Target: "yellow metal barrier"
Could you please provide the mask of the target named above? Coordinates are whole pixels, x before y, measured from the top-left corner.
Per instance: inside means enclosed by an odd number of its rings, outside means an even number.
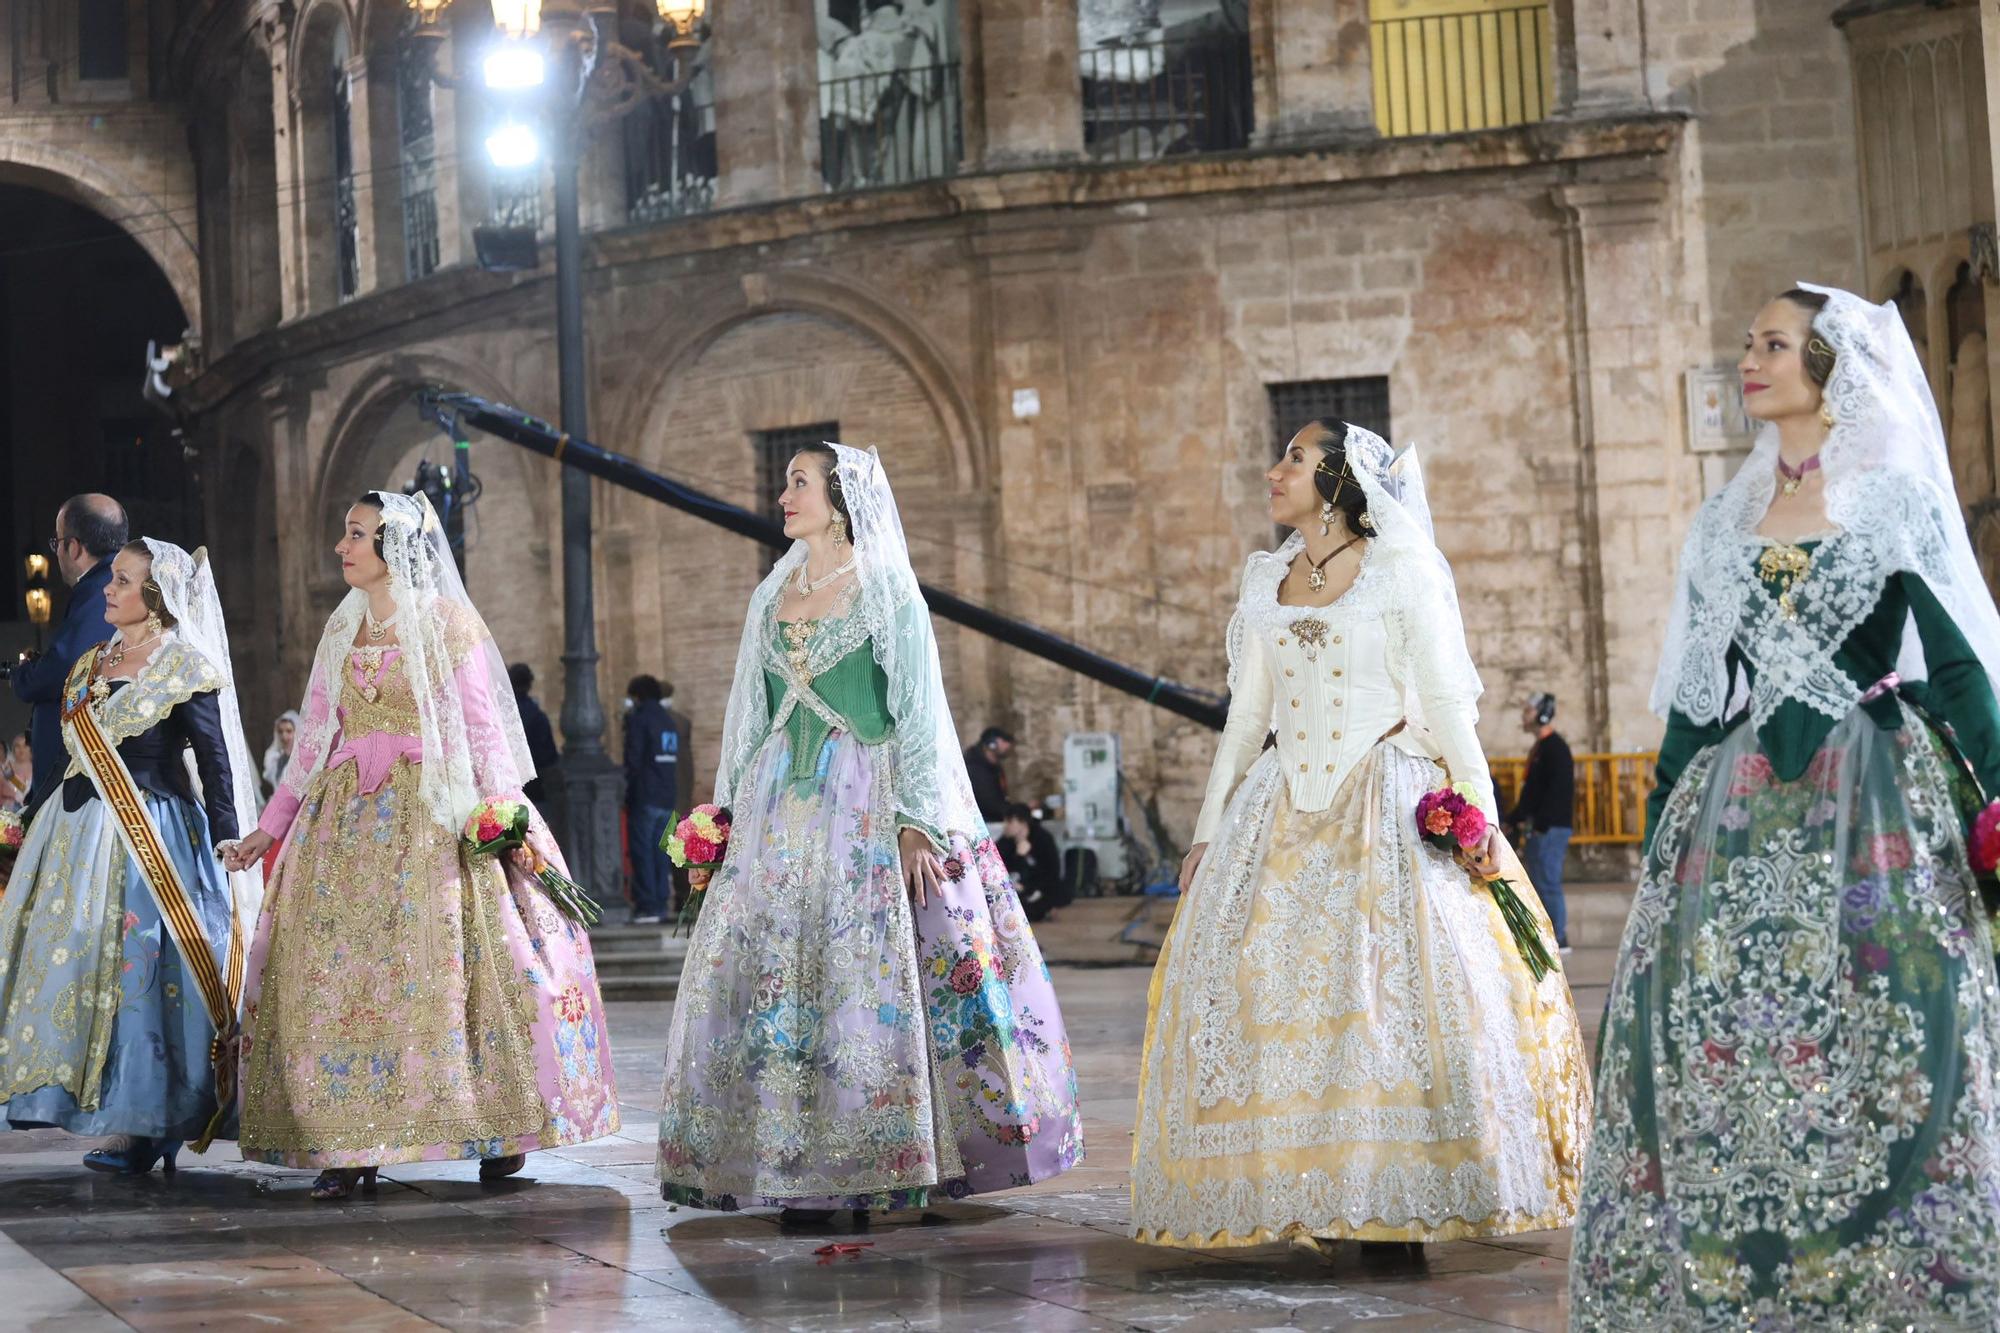
[[[1554,92],[1554,65],[1548,0],[1371,0],[1371,42],[1375,121],[1380,134],[1397,137],[1459,133],[1546,120]]]
[[[1576,777],[1576,818],[1572,845],[1636,845],[1644,839],[1646,800],[1652,789],[1657,752],[1574,754]],[[1488,759],[1502,803],[1503,814],[1517,799],[1526,774],[1526,757]]]

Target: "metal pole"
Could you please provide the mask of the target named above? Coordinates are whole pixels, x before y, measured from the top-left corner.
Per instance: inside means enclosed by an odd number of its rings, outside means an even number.
[[[623,781],[608,757],[604,741],[605,719],[597,682],[599,657],[595,633],[591,478],[567,468],[561,477],[565,645],[563,705],[559,713],[565,744],[561,787],[564,795],[566,848],[576,878],[605,903],[622,901],[622,858],[618,834]],[[583,321],[583,263],[579,209],[580,105],[585,64],[578,45],[568,45],[568,59],[578,64],[566,73],[576,80],[576,97],[556,109],[552,131],[556,241],[557,331],[561,428],[569,435],[586,438],[588,377]]]

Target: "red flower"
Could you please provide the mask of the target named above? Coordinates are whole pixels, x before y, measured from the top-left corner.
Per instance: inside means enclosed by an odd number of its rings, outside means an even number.
[[[1452,832],[1460,846],[1467,849],[1477,846],[1483,839],[1487,831],[1487,821],[1482,811],[1477,807],[1468,804],[1457,816],[1453,824]]]
[[[953,881],[959,881],[963,879],[966,872],[966,866],[962,859],[954,855],[944,859],[942,866],[943,871],[947,878]]]
[[[504,827],[490,814],[481,817],[477,829],[478,840],[482,843],[489,842],[500,838],[505,831]]]
[[[1913,862],[1913,853],[1908,836],[1899,832],[1872,837],[1868,844],[1868,856],[1871,867],[1877,870],[1906,870]]]
[[[1739,759],[1735,768],[1728,794],[1734,797],[1750,796],[1775,781],[1775,771],[1769,759],[1761,754],[1752,753]]]
[[[983,980],[984,969],[976,958],[962,958],[952,969],[948,978],[948,984],[953,991],[961,995],[969,995],[978,990]]]
[[[559,1015],[565,1022],[573,1025],[581,1023],[588,1014],[588,1006],[580,987],[572,984],[558,997],[557,1006]]]
[[[2000,801],[1995,801],[1982,810],[1975,820],[1970,841],[1971,862],[1975,870],[1983,874],[1993,873],[2000,864]]]
[[[708,864],[718,860],[718,847],[708,840],[697,835],[684,837],[684,849],[690,864]]]

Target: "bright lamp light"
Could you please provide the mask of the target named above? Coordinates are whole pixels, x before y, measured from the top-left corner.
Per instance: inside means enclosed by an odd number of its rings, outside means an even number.
[[[493,0],[492,8],[495,24],[508,38],[521,39],[534,36],[539,30],[541,14],[541,0]]]
[[[541,151],[539,140],[533,129],[523,124],[511,122],[503,125],[487,138],[486,146],[490,159],[495,166],[505,169],[516,169],[530,167],[538,161]]]
[[[499,46],[486,56],[483,66],[484,80],[489,89],[504,91],[518,91],[540,86],[545,78],[545,63],[541,51],[532,45],[510,42]]]
[[[661,18],[681,33],[691,33],[695,25],[704,17],[706,8],[705,0],[656,0],[657,11]]]

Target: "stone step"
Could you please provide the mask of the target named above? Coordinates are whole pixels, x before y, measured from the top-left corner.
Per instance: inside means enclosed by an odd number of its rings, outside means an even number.
[[[599,982],[601,996],[607,1003],[617,1001],[666,1001],[676,998],[679,976],[678,968],[670,972],[662,971],[642,974],[613,976],[600,974]]]
[[[678,976],[686,955],[687,940],[675,939],[660,947],[608,949],[593,948],[593,956],[600,978],[669,974]]]
[[[1570,945],[1580,948],[1616,948],[1622,937],[1627,918],[1630,913],[1635,884],[1629,881],[1585,881],[1565,884],[1565,900]]]

